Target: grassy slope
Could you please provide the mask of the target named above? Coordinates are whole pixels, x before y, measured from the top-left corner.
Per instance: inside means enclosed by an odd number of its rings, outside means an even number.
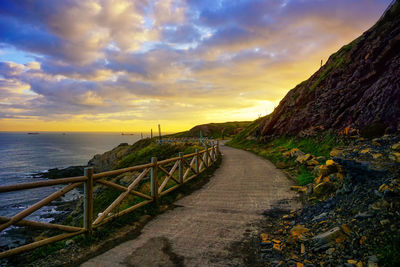
[[[257,129],[261,120],[256,120],[245,129],[236,135],[232,140],[226,144],[230,146],[250,151],[260,156],[268,159],[275,164],[280,163],[280,164],[284,163],[291,175],[295,177],[300,185],[304,185],[310,183],[315,178],[311,171],[303,166],[298,166],[295,162],[295,158],[283,158],[282,153],[293,148],[297,148],[306,153],[327,158],[329,158],[329,152],[335,147],[342,145],[342,141],[338,139],[335,135],[327,134],[323,134],[313,137],[302,138],[290,136],[282,136],[268,141],[264,143],[258,142],[254,135],[254,133]]]
[[[203,136],[206,137],[215,139],[227,137],[232,137],[239,128],[245,128],[252,123],[248,121],[236,121],[234,122],[214,123],[210,123],[196,126],[191,129],[187,131],[177,133],[165,136],[175,138],[194,137],[200,137],[200,129],[203,133]]]

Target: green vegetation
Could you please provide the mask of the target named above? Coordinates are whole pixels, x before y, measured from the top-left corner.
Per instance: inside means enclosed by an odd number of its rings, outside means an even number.
[[[197,138],[200,137],[200,130],[205,138],[206,137],[216,139],[222,139],[227,137],[229,138],[233,136],[242,129],[246,128],[246,127],[252,123],[248,121],[242,121],[240,122],[234,122],[216,123],[212,123],[200,125],[194,127],[188,131],[178,133],[165,136],[167,137],[178,138],[193,137]]]
[[[143,164],[150,163],[152,157],[156,157],[161,160],[178,156],[178,152],[182,152],[185,154],[193,153],[196,149],[201,150],[205,148],[202,146],[183,144],[174,145],[168,144],[160,144],[152,143],[128,155],[121,160],[115,169],[117,169]]]
[[[297,165],[294,158],[283,157],[283,152],[288,151],[293,148],[297,148],[306,153],[327,158],[329,157],[329,153],[333,148],[343,144],[341,140],[336,136],[332,134],[323,134],[316,136],[303,138],[292,136],[283,136],[274,138],[264,143],[258,142],[256,138],[252,137],[259,126],[261,120],[267,118],[262,118],[254,122],[228,142],[227,145],[238,148],[250,151],[260,156],[268,159],[279,166],[279,165],[283,165],[287,168],[291,169],[290,174],[295,177],[300,185],[304,185],[310,183],[314,178],[313,174],[306,167]]]

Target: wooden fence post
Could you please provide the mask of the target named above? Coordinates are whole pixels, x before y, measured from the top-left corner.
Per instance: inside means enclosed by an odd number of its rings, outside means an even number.
[[[157,206],[158,204],[158,191],[157,172],[158,168],[157,161],[157,157],[152,157],[151,159],[151,163],[155,164],[151,168],[151,195],[153,198],[153,199]]]
[[[217,153],[220,155],[221,154],[220,149],[219,139],[218,141],[217,139]]]
[[[205,147],[205,161],[204,159],[205,167],[207,168],[209,167],[208,156],[208,146],[206,142]]]
[[[179,180],[178,180],[180,184],[183,184],[183,154],[182,152],[178,152],[180,153],[178,154],[180,159],[179,160]]]
[[[93,210],[93,167],[89,167],[84,169],[84,174],[87,178],[87,180],[84,185],[84,227],[87,231],[87,234],[90,236],[92,233]]]
[[[199,156],[198,149],[195,149],[195,154],[196,152],[195,159],[195,168],[197,175],[199,172]]]

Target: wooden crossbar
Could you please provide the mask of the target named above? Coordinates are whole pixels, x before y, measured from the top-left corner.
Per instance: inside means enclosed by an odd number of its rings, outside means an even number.
[[[149,171],[151,169],[147,168],[128,186],[128,190],[124,192],[116,199],[114,201],[110,206],[106,208],[106,209],[93,223],[93,225],[97,224],[103,220],[115,207],[119,205],[130,192],[143,178]]]
[[[164,167],[158,165],[158,168],[167,175],[163,182],[160,186],[158,190],[159,195],[167,184],[170,179],[171,178],[172,178],[173,173],[174,173],[179,165],[179,161],[177,161],[169,172],[163,168]],[[175,178],[174,180],[176,181]]]
[[[75,188],[82,184],[80,181],[79,183],[75,183],[61,189],[33,205],[22,211],[10,218],[7,222],[0,225],[0,232],[12,225],[15,224],[39,209],[48,204],[54,200],[65,194]]]

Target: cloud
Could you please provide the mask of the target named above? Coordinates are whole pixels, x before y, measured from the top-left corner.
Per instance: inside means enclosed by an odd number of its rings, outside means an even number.
[[[161,119],[171,122],[184,121],[185,125],[198,123],[213,119],[253,119],[261,112],[264,116],[284,96],[287,91],[317,70],[321,59],[326,59],[333,52],[359,35],[376,21],[391,0],[346,1],[294,0],[267,1],[255,0],[230,1],[226,0],[199,1],[189,0],[109,0],[21,1],[0,2],[0,54],[15,49],[21,58],[10,62],[0,62],[0,118],[56,120],[62,119],[112,121],[135,120],[144,123]]]

